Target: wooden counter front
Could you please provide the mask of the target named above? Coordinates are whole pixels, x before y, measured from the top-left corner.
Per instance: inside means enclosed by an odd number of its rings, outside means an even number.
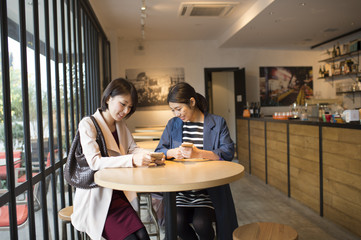
[[[323,131],[323,198],[324,216],[342,225],[361,236],[361,141],[361,130],[356,130],[325,127]]]
[[[268,184],[269,184],[277,188],[284,193],[288,195],[288,182],[287,173],[288,169],[287,164],[287,128],[286,124],[282,123],[277,123],[271,122],[267,124],[267,166]]]
[[[289,127],[289,138],[290,176],[290,196],[296,199],[312,209],[316,212],[320,214],[320,188],[319,181],[320,183],[319,164],[319,130],[317,126],[300,125],[290,124]]]
[[[265,141],[264,122],[258,121],[251,121],[250,124],[250,145],[251,153],[250,151],[251,159],[251,174],[252,174],[256,176],[265,181]]]
[[[361,126],[353,124],[338,124],[292,121],[277,121],[270,119],[237,119],[237,153],[240,163],[249,166],[248,172],[258,177],[286,194],[302,203],[321,215],[341,225],[361,237]]]

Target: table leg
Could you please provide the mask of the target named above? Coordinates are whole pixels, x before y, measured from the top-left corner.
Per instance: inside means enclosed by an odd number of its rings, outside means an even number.
[[[176,240],[177,238],[177,220],[176,201],[176,192],[166,192],[165,194],[164,192],[165,200],[165,234],[166,240]]]

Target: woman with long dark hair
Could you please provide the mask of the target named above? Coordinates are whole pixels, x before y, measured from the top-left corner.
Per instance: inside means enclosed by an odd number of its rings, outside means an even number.
[[[223,160],[232,161],[234,153],[234,144],[230,136],[229,131],[224,118],[216,115],[207,113],[207,103],[205,98],[201,94],[197,93],[193,87],[187,83],[181,82],[172,87],[169,92],[167,101],[175,117],[169,121],[163,133],[156,151],[163,152],[167,159],[198,158],[205,158],[211,160]],[[237,219],[231,192],[229,184],[221,186],[207,189],[181,192],[177,193],[176,197],[177,209],[177,225],[178,235],[184,240],[213,240],[215,234],[211,223],[216,220],[217,238],[224,240],[231,240],[233,230],[238,227]],[[181,145],[186,142],[193,147],[186,147]]]

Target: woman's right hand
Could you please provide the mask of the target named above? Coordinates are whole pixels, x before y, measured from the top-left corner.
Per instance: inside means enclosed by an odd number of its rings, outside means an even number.
[[[151,157],[149,153],[144,153],[144,152],[142,153],[135,153],[133,156],[133,164],[138,167],[143,166],[148,166],[151,162]]]
[[[175,149],[171,149],[167,151],[167,158],[183,159],[184,158],[180,149],[181,148],[173,148]]]

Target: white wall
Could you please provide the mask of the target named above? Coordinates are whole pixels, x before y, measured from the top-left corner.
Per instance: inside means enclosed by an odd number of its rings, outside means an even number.
[[[130,68],[146,68],[183,67],[185,70],[185,81],[189,82],[199,93],[205,94],[204,77],[204,68],[227,67],[236,67],[245,68],[246,72],[246,88],[247,100],[251,103],[259,100],[259,87],[258,82],[260,66],[313,66],[314,76],[318,75],[318,62],[321,52],[316,50],[312,50],[306,51],[257,49],[219,48],[216,41],[145,41],[143,52],[136,51],[137,42],[123,41],[116,38],[111,38],[112,60],[112,78],[125,77],[125,69]],[[173,116],[169,110],[163,111],[138,111],[128,120],[128,124],[131,130],[137,125],[144,125],[148,124],[153,125],[165,124]],[[314,89],[329,89],[334,94],[329,82],[319,81],[314,78]]]

